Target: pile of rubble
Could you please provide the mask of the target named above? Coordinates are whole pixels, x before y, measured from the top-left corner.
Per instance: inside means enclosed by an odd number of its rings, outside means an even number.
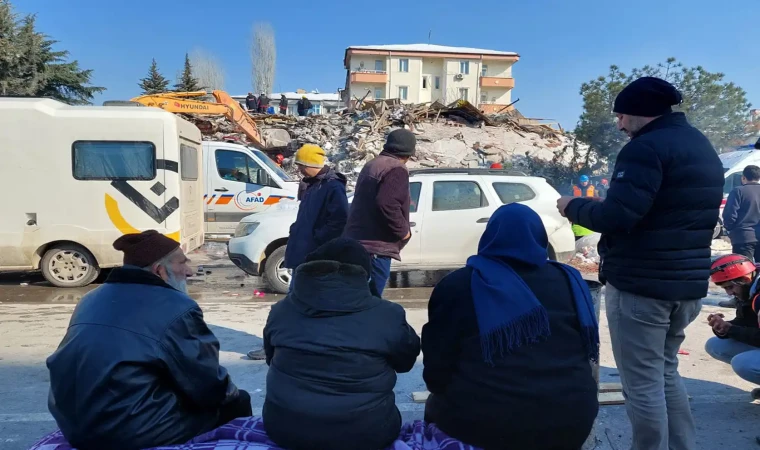
[[[334,114],[303,117],[259,114],[253,116],[267,144],[267,151],[273,154],[282,153],[287,159],[304,143],[317,144],[326,150],[330,160],[340,171],[350,175],[357,172],[367,161],[380,154],[387,133],[402,126],[416,133],[418,141],[417,155],[409,164],[410,168],[431,167],[488,167],[496,161],[516,170],[525,169],[530,157],[550,161],[564,158],[568,164],[570,159],[564,156],[573,144],[573,139],[560,128],[555,128],[524,117],[515,110],[496,115],[485,115],[467,101],[459,101],[447,106],[437,102],[416,105],[402,104],[397,100],[363,102],[359,107]],[[209,119],[196,116],[184,116],[199,125],[205,139],[246,141],[245,136],[223,117]]]

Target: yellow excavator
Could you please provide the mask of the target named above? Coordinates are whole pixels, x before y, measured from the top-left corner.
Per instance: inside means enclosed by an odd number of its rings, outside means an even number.
[[[254,145],[265,149],[265,143],[254,121],[241,106],[238,102],[233,99],[226,91],[214,90],[210,93],[216,103],[197,99],[210,95],[206,91],[184,92],[171,92],[139,96],[131,99],[132,102],[136,102],[149,107],[158,107],[173,113],[178,113],[200,115],[223,115],[236,124]]]

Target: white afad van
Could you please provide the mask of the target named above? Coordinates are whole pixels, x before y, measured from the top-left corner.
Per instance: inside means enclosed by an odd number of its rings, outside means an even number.
[[[41,270],[48,282],[61,287],[83,286],[95,280],[101,269],[122,265],[123,254],[113,249],[112,244],[120,235],[154,229],[176,240],[187,253],[204,243],[202,151],[200,131],[190,122],[158,108],[138,108],[114,106],[72,106],[50,99],[28,98],[0,98],[1,150],[0,178],[6,198],[0,218],[0,271]]]
[[[290,178],[273,160],[257,149],[233,143],[203,141],[203,166],[205,175],[204,212],[207,235],[232,235],[241,219],[252,214],[259,213],[285,202],[296,202],[299,182]]]

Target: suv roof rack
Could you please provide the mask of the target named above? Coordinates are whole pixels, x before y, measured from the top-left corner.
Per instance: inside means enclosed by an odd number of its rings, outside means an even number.
[[[524,176],[528,176],[524,172],[513,170],[490,169],[484,168],[475,168],[477,169],[469,168],[436,168],[434,169],[413,169],[409,171],[410,175],[429,174],[456,174],[479,175],[491,175]]]

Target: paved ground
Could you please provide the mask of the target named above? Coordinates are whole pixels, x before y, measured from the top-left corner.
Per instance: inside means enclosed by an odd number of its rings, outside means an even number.
[[[47,410],[46,399],[49,380],[44,361],[60,341],[76,302],[89,289],[65,290],[51,288],[38,275],[4,275],[0,280],[0,450],[24,450],[38,438],[56,427]],[[713,335],[706,323],[707,314],[717,310],[732,314],[715,306],[724,296],[713,287],[698,320],[689,327],[683,349],[690,354],[680,356],[681,370],[692,398],[692,407],[698,424],[700,449],[759,449],[754,437],[759,434],[760,406],[750,403],[749,392],[754,386],[735,376],[729,366],[711,359],[703,350],[704,342]],[[202,261],[211,272],[190,283],[193,296],[201,303],[207,319],[220,340],[222,348],[221,359],[238,385],[251,393],[255,412],[260,412],[265,393],[266,364],[248,360],[244,353],[261,343],[261,335],[269,308],[280,296],[265,292],[264,297],[254,296],[254,292],[263,290],[261,280],[246,276],[222,261],[216,261],[206,256]],[[630,447],[630,428],[623,406],[602,407],[598,420],[597,449],[624,450]],[[418,332],[426,321],[426,302],[430,292],[430,287],[390,288],[387,297],[404,305],[410,322]],[[425,390],[421,379],[421,357],[412,372],[399,376],[396,388],[397,402],[406,420],[422,419],[422,406],[411,401],[411,392]],[[602,381],[618,381],[610,347],[606,321],[602,316]],[[396,286],[415,285],[402,277]],[[420,274],[420,280],[432,277]]]

